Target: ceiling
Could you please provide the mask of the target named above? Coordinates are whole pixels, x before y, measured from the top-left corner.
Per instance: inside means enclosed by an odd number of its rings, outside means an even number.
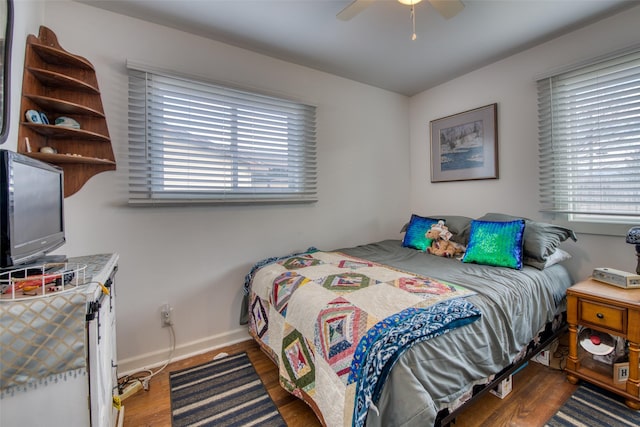
[[[392,0],[373,1],[366,9],[348,21],[338,20],[336,15],[349,4],[349,0],[76,0],[96,7],[178,29],[395,92],[410,96],[520,51],[595,21],[640,4],[640,0],[462,0],[465,6],[459,14],[448,20],[439,15],[427,0],[415,5],[416,41],[411,41],[412,27],[409,7]]]

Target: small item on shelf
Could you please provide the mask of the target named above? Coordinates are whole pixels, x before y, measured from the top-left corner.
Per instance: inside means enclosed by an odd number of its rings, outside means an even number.
[[[628,352],[627,345],[627,341],[623,338],[619,336],[613,336],[609,335],[614,341],[613,345],[614,349],[613,351],[605,355],[601,355],[595,354],[592,356],[593,360],[609,365],[612,365],[616,362],[624,358]]]
[[[40,112],[41,123],[47,125],[49,125],[50,124],[48,118],[44,112]]]
[[[618,384],[621,383],[626,382],[629,376],[629,361],[628,357],[622,357],[613,364],[613,381]]]
[[[28,121],[35,124],[42,124],[42,119],[40,113],[39,113],[35,110],[27,110],[25,114],[27,121]]]
[[[55,125],[57,126],[70,128],[75,129],[80,129],[80,124],[74,119],[64,116],[62,116],[55,119]]]
[[[49,154],[56,154],[57,152],[58,151],[54,148],[49,146],[43,146],[45,147],[41,147],[39,151],[42,153]]]
[[[615,347],[615,338],[608,334],[593,330],[589,328],[584,328],[579,335],[579,343],[585,350],[594,355],[598,355],[602,356],[607,355],[613,351]]]
[[[29,139],[28,137],[24,137],[25,144],[27,153],[31,153],[32,151],[32,150]]]

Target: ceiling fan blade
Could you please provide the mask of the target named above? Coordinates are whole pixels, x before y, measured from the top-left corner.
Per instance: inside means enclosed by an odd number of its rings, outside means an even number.
[[[351,19],[361,12],[373,3],[376,0],[354,0],[347,6],[341,11],[337,14],[337,18],[344,21],[347,21]]]
[[[446,19],[450,19],[456,15],[464,8],[464,4],[458,0],[429,0],[432,6]]]

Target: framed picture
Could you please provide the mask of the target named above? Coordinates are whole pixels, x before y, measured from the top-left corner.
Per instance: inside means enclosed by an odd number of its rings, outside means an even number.
[[[492,179],[498,179],[498,148],[497,125],[497,104],[493,104],[435,120],[430,122],[431,148],[431,182],[439,182],[469,180]]]

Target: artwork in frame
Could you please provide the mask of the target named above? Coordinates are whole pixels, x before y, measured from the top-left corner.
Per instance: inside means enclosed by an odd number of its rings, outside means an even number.
[[[488,179],[498,179],[498,173],[497,104],[496,103],[435,120],[430,122],[431,156],[431,182],[439,182]]]

